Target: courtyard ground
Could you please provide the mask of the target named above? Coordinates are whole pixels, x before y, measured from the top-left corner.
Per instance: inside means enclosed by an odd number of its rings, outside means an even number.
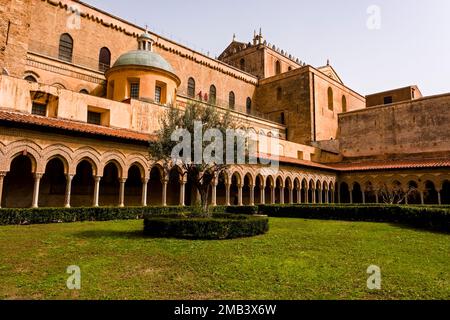
[[[143,221],[123,221],[0,227],[0,299],[224,299],[450,299],[450,235],[412,229],[396,225],[377,223],[357,223],[292,219],[270,219],[270,233],[255,238],[224,241],[193,241],[143,238]],[[71,291],[66,288],[66,267],[77,264],[81,269],[81,291]],[[371,265],[380,266],[382,274],[382,289],[378,291],[367,290],[367,268]]]

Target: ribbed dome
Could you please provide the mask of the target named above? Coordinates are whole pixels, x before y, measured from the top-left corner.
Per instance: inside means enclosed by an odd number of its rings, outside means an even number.
[[[162,57],[158,54],[154,52],[142,50],[134,50],[136,51],[131,51],[120,56],[114,64],[113,67],[128,66],[136,66],[151,67],[156,68],[175,74],[175,73],[171,65]]]

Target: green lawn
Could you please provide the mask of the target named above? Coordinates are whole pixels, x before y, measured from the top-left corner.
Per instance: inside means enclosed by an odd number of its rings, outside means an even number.
[[[266,235],[253,238],[227,241],[190,241],[143,238],[142,233],[143,221],[127,221],[0,227],[0,299],[70,299],[74,298],[87,299],[450,299],[450,235],[410,229],[389,224],[357,223],[285,219],[271,219],[271,231]],[[82,273],[82,287],[80,291],[71,291],[66,288],[66,268],[70,265],[80,265]],[[367,276],[366,271],[369,265],[378,265],[382,271],[382,291],[369,291],[366,286]]]

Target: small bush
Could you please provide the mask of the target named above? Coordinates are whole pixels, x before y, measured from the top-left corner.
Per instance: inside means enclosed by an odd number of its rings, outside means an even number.
[[[246,215],[217,214],[210,218],[191,218],[187,217],[169,218],[165,216],[158,216],[146,215],[144,219],[144,234],[148,236],[157,237],[208,240],[219,240],[249,237],[264,234],[269,230],[269,222],[268,218],[260,217],[253,217]]]
[[[357,221],[378,222],[388,222],[405,224],[420,228],[436,229],[444,231],[450,232],[450,207],[422,206],[376,205],[337,205],[333,206],[327,205],[273,205],[269,206],[265,205],[259,205],[259,213],[274,217],[297,218],[311,219],[332,220]]]

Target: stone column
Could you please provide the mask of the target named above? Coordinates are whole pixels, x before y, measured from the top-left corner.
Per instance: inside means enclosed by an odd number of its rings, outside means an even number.
[[[271,188],[271,204],[276,204],[276,188],[273,186],[269,187]]]
[[[284,204],[285,203],[284,194],[285,189],[284,187],[280,187],[280,204]]]
[[[293,188],[291,188],[293,187],[289,188],[289,204],[293,204],[294,200],[293,193]]]
[[[163,181],[162,179],[162,206],[167,206],[167,192],[168,180],[164,179]]]
[[[350,202],[350,204],[353,204],[353,189],[350,190],[349,188]]]
[[[265,205],[265,185],[264,183],[260,185],[260,203],[263,205]]]
[[[315,188],[313,188],[311,189],[312,199],[312,204],[316,204],[316,192]]]
[[[226,206],[230,206],[230,190],[231,184],[227,183],[225,183],[226,195]]]
[[[127,179],[123,178],[119,179],[120,186],[119,191],[119,207],[124,207],[125,205],[125,184]]]
[[[238,187],[238,206],[243,206],[243,185],[240,184],[236,187]]]
[[[93,207],[98,207],[99,205],[99,197],[100,185],[101,177],[99,176],[95,176],[94,179],[95,184],[94,185],[94,194],[93,203]]]
[[[306,189],[304,189],[305,199],[305,204],[309,204],[309,187],[306,187]]]
[[[377,190],[375,190],[375,194],[376,204],[379,204],[379,191]]]
[[[425,204],[424,195],[424,191],[422,190],[420,190],[421,204],[424,205]]]
[[[0,208],[2,208],[2,199],[3,189],[4,179],[6,175],[6,172],[0,172]]]
[[[181,178],[180,183],[180,194],[179,205],[183,207],[186,205],[185,196],[185,189],[186,183],[183,178],[182,180]]]
[[[329,202],[329,190],[326,190],[325,197],[325,203],[328,204]]]
[[[441,193],[442,190],[436,190],[438,195],[438,205],[441,205],[442,204]]]
[[[215,178],[212,183],[211,202],[211,206],[215,207],[216,205],[217,207],[217,187],[218,183],[217,178]]]
[[[34,186],[33,193],[32,208],[38,208],[39,196],[39,192],[40,182],[43,175],[44,174],[37,173],[35,174],[34,175]]]
[[[362,191],[362,198],[363,204],[366,204],[366,200],[365,193],[366,192]]]
[[[302,194],[303,190],[300,188],[298,189],[297,190],[297,204],[301,204],[302,202]]]
[[[67,176],[66,174],[66,182],[65,199],[65,206],[66,208],[70,208],[71,206],[71,189],[72,181],[74,177],[74,175],[72,175],[68,174]]]
[[[250,190],[250,206],[254,206],[255,204],[255,186],[253,185],[251,185],[249,186]]]
[[[147,197],[148,185],[149,179],[144,179],[146,178],[142,179],[142,188],[141,205],[144,207],[148,206],[147,205]]]

